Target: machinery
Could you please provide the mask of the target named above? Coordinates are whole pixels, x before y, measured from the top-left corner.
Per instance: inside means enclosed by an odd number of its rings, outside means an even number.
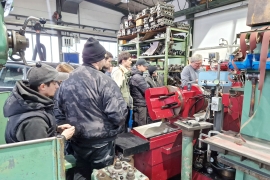
[[[112,179],[123,180],[149,180],[148,177],[147,177],[135,168],[130,164],[124,161],[121,161],[118,159],[117,158],[114,164],[114,165],[98,170],[95,170],[93,171],[91,179],[94,180],[108,180]]]
[[[178,174],[182,173],[182,179],[190,179],[192,175],[192,167],[193,145],[196,141],[196,137],[194,140],[194,130],[208,129],[211,128],[212,124],[205,121],[201,122],[204,118],[204,116],[197,116],[196,120],[192,118],[194,114],[202,110],[205,110],[208,105],[204,92],[198,85],[191,85],[182,89],[172,86],[153,88],[146,90],[145,95],[147,105],[150,118],[153,120],[163,120],[160,122],[154,123],[134,128],[131,133],[138,137],[139,137],[149,143],[149,147],[148,151],[140,153],[134,155],[134,166],[148,177],[151,179],[159,180],[168,179]]]
[[[213,136],[202,134],[200,141],[208,144],[208,155],[213,151],[219,152],[218,161],[236,169],[236,180],[257,179],[270,179],[270,158],[269,154],[270,146],[269,138],[270,136],[268,128],[270,124],[267,117],[268,115],[267,111],[269,102],[270,101],[267,90],[269,85],[269,80],[270,74],[268,71],[268,62],[266,60],[268,56],[268,52],[269,40],[267,36],[270,32],[266,27],[258,30],[242,33],[240,34],[241,50],[238,54],[234,54],[234,56],[228,66],[238,74],[242,71],[245,71],[245,77],[244,88],[231,89],[231,92],[236,95],[241,93],[243,94],[243,98],[241,118],[241,123],[235,132],[223,131],[219,131]]]

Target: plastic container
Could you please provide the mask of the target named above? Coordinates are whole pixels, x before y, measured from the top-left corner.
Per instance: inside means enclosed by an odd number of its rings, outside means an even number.
[[[234,62],[237,68],[240,69],[252,69],[252,66],[253,54],[247,54],[245,59],[243,60],[245,61],[236,61]],[[228,63],[229,67],[229,69],[234,69],[234,66],[232,64],[232,60],[234,59],[234,55],[230,55],[230,62]]]
[[[260,54],[253,54],[253,56],[252,69],[257,70],[259,69],[260,65]],[[270,70],[270,61],[267,61],[266,64],[266,69],[269,70]],[[268,59],[270,57],[270,53],[268,53]]]

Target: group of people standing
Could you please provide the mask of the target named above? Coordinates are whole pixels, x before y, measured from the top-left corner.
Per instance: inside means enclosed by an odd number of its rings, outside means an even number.
[[[7,143],[13,143],[30,140],[59,136],[66,140],[69,140],[69,145],[76,160],[76,167],[67,171],[67,179],[81,180],[84,179],[91,179],[91,174],[93,169],[99,169],[112,164],[114,159],[114,153],[115,140],[118,134],[125,131],[127,122],[129,109],[134,109],[134,121],[139,125],[146,124],[146,118],[147,114],[144,96],[144,92],[149,86],[142,75],[150,65],[143,59],[138,60],[135,66],[131,67],[131,58],[129,53],[121,53],[118,58],[119,60],[119,66],[112,69],[111,76],[102,72],[103,68],[109,69],[112,56],[95,38],[89,38],[85,44],[82,54],[83,64],[74,70],[68,66],[60,65],[57,69],[43,63],[38,63],[28,71],[27,77],[28,81],[18,81],[6,102],[4,106],[4,116],[8,118],[5,137]],[[146,114],[142,117],[142,113]]]
[[[119,66],[112,68],[111,65],[112,56],[95,38],[89,38],[85,44],[82,54],[83,64],[74,70],[68,66],[60,65],[57,69],[43,63],[38,63],[28,71],[27,77],[29,81],[18,81],[6,102],[4,106],[4,116],[8,118],[5,137],[7,143],[14,143],[24,141],[57,136],[69,141],[69,145],[76,160],[76,167],[67,171],[67,180],[86,180],[91,179],[91,174],[93,169],[99,169],[112,164],[114,160],[115,152],[114,153],[115,140],[118,134],[123,132],[127,129],[128,115],[131,109],[133,110],[135,125],[139,126],[147,124],[147,109],[144,96],[146,89],[164,85],[157,79],[156,67],[150,65],[143,59],[137,60],[135,65],[132,67],[131,55],[127,52],[122,52],[118,57]],[[148,68],[149,74],[144,77],[143,74]],[[104,68],[111,71],[103,73]]]

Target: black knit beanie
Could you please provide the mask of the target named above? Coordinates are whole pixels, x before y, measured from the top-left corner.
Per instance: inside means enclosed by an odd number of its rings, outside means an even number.
[[[83,62],[86,64],[90,64],[95,63],[104,59],[106,54],[106,51],[104,47],[95,39],[91,37],[91,38],[88,39],[84,46],[84,48],[82,54]]]
[[[152,76],[152,75],[157,69],[157,67],[155,66],[149,65],[148,67],[148,71],[151,76]]]

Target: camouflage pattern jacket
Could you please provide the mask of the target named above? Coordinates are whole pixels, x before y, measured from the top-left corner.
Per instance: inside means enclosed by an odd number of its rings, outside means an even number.
[[[82,65],[71,73],[68,80],[63,81],[55,97],[55,105],[54,112],[57,120],[57,124],[70,124],[75,126],[75,133],[72,139],[75,143],[86,142],[90,142],[94,143],[95,141],[99,142],[103,139],[109,139],[113,140],[123,129],[123,127],[127,114],[127,106],[116,83],[108,76],[99,71],[90,65]]]

